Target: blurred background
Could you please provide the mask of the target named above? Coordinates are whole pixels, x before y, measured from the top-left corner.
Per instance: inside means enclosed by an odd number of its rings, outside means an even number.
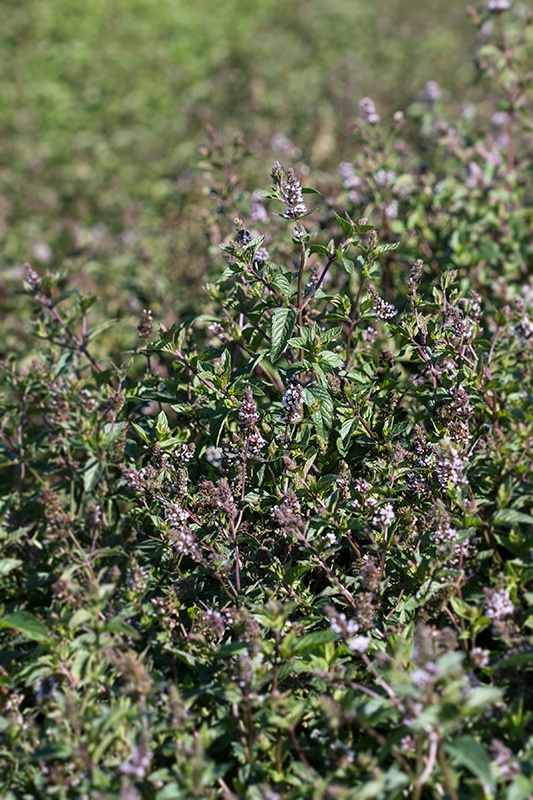
[[[0,130],[3,139],[0,154],[0,322],[1,354],[16,351],[28,328],[23,299],[16,296],[27,260],[37,269],[65,270],[75,288],[99,293],[107,315],[127,319],[146,306],[162,313],[179,313],[197,292],[206,269],[204,226],[205,182],[197,157],[209,124],[228,141],[239,130],[245,159],[240,173],[247,188],[268,187],[270,166],[275,157],[287,165],[299,160],[310,166],[310,185],[317,185],[319,175],[354,157],[353,128],[360,98],[370,95],[383,119],[416,103],[428,80],[437,79],[446,100],[460,105],[471,78],[474,30],[465,12],[465,0],[304,0],[255,0],[92,0],[91,4],[68,0],[3,0],[1,30]]]

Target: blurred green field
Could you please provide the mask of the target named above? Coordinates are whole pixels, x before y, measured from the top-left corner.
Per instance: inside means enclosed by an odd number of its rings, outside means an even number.
[[[78,287],[94,290],[105,300],[107,315],[124,317],[143,306],[180,308],[200,281],[204,268],[196,207],[200,189],[195,158],[207,123],[224,132],[242,130],[251,155],[246,171],[255,185],[268,179],[265,165],[279,155],[271,149],[271,136],[278,131],[294,141],[313,170],[324,169],[352,155],[353,145],[350,133],[360,97],[371,94],[384,114],[409,106],[429,79],[437,79],[448,95],[458,101],[470,77],[473,32],[465,14],[464,0],[374,0],[299,1],[259,0],[251,6],[243,0],[158,0],[95,0],[87,5],[69,0],[4,0],[1,32],[0,129],[3,144],[0,159],[0,235],[1,239],[0,324],[3,354],[18,349],[27,329],[25,310],[15,293],[26,261],[75,274]]]

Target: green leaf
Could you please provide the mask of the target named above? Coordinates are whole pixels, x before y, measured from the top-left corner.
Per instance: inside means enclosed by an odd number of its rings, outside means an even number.
[[[133,422],[131,424],[132,427],[138,435],[146,444],[150,444],[151,440],[148,432],[144,430],[141,426]]]
[[[334,217],[341,227],[346,238],[350,238],[354,236],[355,228],[353,223],[348,216],[347,220],[334,212]]]
[[[335,370],[340,369],[344,367],[344,360],[336,353],[326,350],[321,352],[317,358],[317,361],[323,366],[327,366]]]
[[[57,742],[59,743],[50,743],[34,751],[31,756],[32,761],[55,759],[66,759],[70,757],[72,753],[72,748],[70,744]]]
[[[15,558],[5,558],[0,560],[0,576],[5,576],[18,567],[23,564],[23,561]]]
[[[532,784],[531,779],[524,774],[521,774],[514,779],[507,791],[506,800],[530,800],[531,796]]]
[[[9,628],[16,630],[31,639],[40,642],[49,642],[50,636],[44,624],[31,614],[25,611],[21,611],[6,615],[0,619],[0,627]]]
[[[166,435],[170,433],[170,429],[167,417],[164,411],[161,411],[158,416],[156,426],[156,431],[158,435],[158,439],[160,440],[166,437]]]
[[[87,335],[87,340],[91,341],[99,335],[99,334],[113,326],[117,325],[119,321],[118,319],[110,319],[90,329]]]
[[[334,408],[333,399],[327,390],[321,386],[313,386],[306,389],[306,405],[310,406],[311,414],[318,436],[325,440],[333,419]]]
[[[295,309],[283,308],[279,308],[274,311],[272,319],[271,336],[272,342],[270,356],[272,361],[275,362],[281,357],[292,334],[297,318],[297,312]]]
[[[358,420],[355,418],[350,418],[345,420],[341,427],[339,436],[337,440],[337,446],[341,455],[346,454],[352,436],[359,424]]]
[[[276,274],[271,280],[271,284],[276,287],[286,300],[289,300],[292,292],[291,285],[287,277],[281,274]]]
[[[92,492],[97,485],[102,474],[103,468],[101,459],[95,456],[89,458],[84,469],[84,489],[86,493]]]
[[[487,787],[490,791],[494,791],[495,787],[495,782],[491,770],[490,758],[485,750],[477,740],[470,736],[465,735],[455,739],[450,743],[444,746],[447,753],[452,757],[453,763],[465,767]]]
[[[396,242],[397,243],[387,243],[382,245],[378,245],[375,251],[375,254],[378,255],[397,249],[400,243]]]
[[[318,244],[314,244],[310,246],[308,251],[309,255],[316,254],[327,256],[329,256],[329,251],[327,247],[323,245]]]
[[[215,374],[222,379],[222,385],[225,387],[229,381],[231,375],[231,371],[232,363],[231,355],[228,349],[224,349],[220,357],[219,363],[216,365]]]
[[[490,671],[496,671],[501,669],[525,666],[533,664],[533,650],[530,650],[515,654],[500,660],[490,667]]]
[[[328,629],[308,634],[296,641],[292,648],[293,654],[298,654],[313,649],[336,639],[336,635],[332,630]]]
[[[356,267],[353,261],[350,260],[341,255],[340,259],[344,268],[349,275],[354,274],[356,271]]]
[[[263,234],[259,236],[254,238],[247,244],[243,248],[244,251],[253,250],[257,250],[264,241],[265,237]]]
[[[533,516],[520,512],[514,509],[500,509],[494,518],[493,522],[496,524],[507,524],[511,525],[516,523],[533,524]]]

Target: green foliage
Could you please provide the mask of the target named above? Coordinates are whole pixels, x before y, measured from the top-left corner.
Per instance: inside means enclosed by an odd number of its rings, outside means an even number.
[[[205,229],[196,211],[203,202],[204,182],[192,165],[207,124],[225,132],[242,131],[246,138],[246,161],[236,173],[227,158],[224,164],[227,183],[254,188],[265,163],[291,149],[322,168],[339,159],[337,141],[348,143],[359,97],[378,86],[380,103],[393,111],[411,102],[430,70],[437,70],[449,90],[464,86],[470,70],[466,58],[462,71],[456,68],[471,40],[471,29],[464,25],[464,0],[450,0],[445,10],[439,0],[426,0],[422,9],[416,0],[376,0],[372,7],[359,0],[331,0],[326,10],[320,0],[287,3],[276,0],[256,0],[252,14],[245,0],[202,0],[196,4],[176,0],[78,3],[74,0],[27,0],[23,3],[5,0],[0,42],[2,57],[0,88],[0,238],[2,242],[2,269],[0,273],[0,355],[27,352],[27,307],[14,297],[26,261],[62,268],[82,293],[99,295],[98,319],[120,318],[125,323],[102,341],[102,348],[118,359],[121,351],[134,345],[129,331],[137,311],[149,305],[168,325],[177,313],[199,308],[200,283],[213,262],[204,246]],[[242,135],[235,140],[239,160],[244,156]]]
[[[213,269],[199,315],[162,320],[154,333],[152,311],[143,311],[128,353],[115,357],[120,344],[107,320],[90,325],[100,301],[60,275],[26,269],[21,307],[31,307],[39,349],[3,362],[0,434],[0,787],[8,800],[28,798],[285,798],[527,800],[533,791],[532,665],[533,438],[532,287],[523,280],[531,256],[526,78],[518,78],[528,25],[488,12],[477,23],[494,22],[494,49],[481,51],[505,98],[505,139],[491,138],[481,120],[460,119],[444,130],[434,86],[412,117],[421,128],[408,144],[398,135],[403,119],[377,123],[371,101],[363,103],[356,165],[342,164],[343,190],[328,173],[319,194],[302,186],[307,170],[273,163],[271,188],[252,198],[231,178],[236,149],[213,132],[201,156],[216,209],[197,203]],[[489,182],[471,165],[475,185],[465,184],[465,164],[490,164]]]

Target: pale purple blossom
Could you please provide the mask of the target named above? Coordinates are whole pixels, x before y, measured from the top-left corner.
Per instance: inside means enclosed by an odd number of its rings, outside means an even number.
[[[388,527],[392,522],[395,518],[393,507],[391,503],[387,503],[384,505],[377,509],[374,514],[372,520],[372,524],[376,527]]]
[[[283,198],[286,204],[286,209],[282,216],[288,219],[297,219],[307,213],[307,209],[304,201],[301,184],[292,168],[287,169],[286,181],[283,190]]]
[[[359,104],[360,112],[362,119],[366,122],[371,125],[375,125],[380,122],[380,117],[377,111],[374,103],[372,99],[368,97],[366,97],[361,100]]]
[[[282,405],[285,410],[284,417],[285,421],[290,422],[295,422],[302,419],[302,409],[304,393],[304,389],[300,382],[295,378],[291,378],[289,382],[286,390],[282,398]]]
[[[494,588],[496,589],[484,588],[485,599],[484,612],[487,617],[493,621],[502,619],[513,614],[514,610],[514,606],[507,591],[502,588]]]
[[[354,637],[349,638],[346,643],[349,649],[355,652],[362,653],[366,652],[367,649],[370,642],[370,637],[362,635],[359,635]]]

